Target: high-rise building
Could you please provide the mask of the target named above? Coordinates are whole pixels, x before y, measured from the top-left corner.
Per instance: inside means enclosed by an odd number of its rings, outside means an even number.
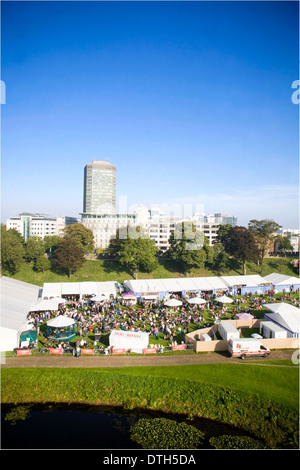
[[[107,161],[97,161],[95,160],[91,163],[86,165],[84,171],[84,185],[83,208],[83,214],[112,214],[116,212],[116,167]]]

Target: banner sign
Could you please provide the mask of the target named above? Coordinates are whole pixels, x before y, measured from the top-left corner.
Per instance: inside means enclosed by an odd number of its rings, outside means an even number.
[[[179,345],[173,345],[172,347],[172,351],[178,350],[182,350],[186,349],[186,345],[185,344],[181,344]]]
[[[63,354],[63,349],[59,348],[49,348],[49,354],[56,354],[60,355]]]
[[[94,355],[94,349],[81,349],[81,354],[92,355]]]
[[[16,352],[16,354],[20,356],[27,355],[31,355],[31,350],[29,349],[17,349]]]
[[[145,348],[144,350],[143,348],[143,353],[146,354],[156,353],[157,351],[157,349],[155,348]]]
[[[125,354],[126,352],[126,350],[125,349],[121,349],[113,348],[112,350],[112,354]]]

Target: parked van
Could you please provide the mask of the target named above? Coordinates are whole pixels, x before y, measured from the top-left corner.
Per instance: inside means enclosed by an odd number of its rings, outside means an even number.
[[[271,351],[264,346],[260,341],[254,338],[240,338],[238,339],[230,339],[228,343],[228,351],[232,357],[240,357],[244,359],[248,356],[262,356],[264,357],[269,355]]]

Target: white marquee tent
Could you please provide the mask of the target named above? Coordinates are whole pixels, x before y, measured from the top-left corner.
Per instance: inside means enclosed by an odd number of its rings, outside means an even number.
[[[43,299],[49,299],[58,297],[78,296],[81,300],[85,295],[102,297],[108,299],[112,295],[115,299],[117,292],[116,282],[112,281],[108,281],[104,282],[76,282],[54,283],[44,283],[43,290]]]
[[[300,309],[289,304],[282,302],[280,303],[276,303],[264,304],[264,307],[272,312],[264,315],[264,318],[271,321],[280,326],[287,331],[287,337],[299,337],[300,333]]]
[[[300,279],[296,277],[291,276],[277,273],[273,273],[264,277],[264,278],[266,282],[270,282],[278,292],[286,291],[290,291],[292,285],[297,291],[300,287]]]
[[[28,326],[27,316],[31,308],[37,301],[41,292],[41,288],[37,286],[3,276],[1,279],[1,315],[0,338],[0,351],[12,351],[14,348],[19,347],[19,338],[21,332],[28,329],[29,325]]]
[[[58,297],[55,298],[46,300],[41,299],[34,304],[30,309],[31,312],[37,312],[54,311],[58,310],[60,304],[64,304],[66,301],[65,299]]]
[[[150,333],[119,330],[112,330],[109,339],[109,345],[117,349],[131,350],[132,352],[143,353],[143,349],[147,348],[149,344],[149,334]]]
[[[226,291],[228,289],[228,285],[220,277],[210,277],[177,278],[158,279],[154,279],[132,280],[124,281],[124,286],[127,291],[134,293],[138,296],[143,296],[149,294],[158,294],[160,299],[162,299],[175,292],[184,294],[190,292],[200,293],[201,291],[208,292]]]

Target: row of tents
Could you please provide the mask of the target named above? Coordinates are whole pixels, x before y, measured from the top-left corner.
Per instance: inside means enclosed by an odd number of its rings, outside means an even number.
[[[124,281],[124,287],[127,293],[131,293],[139,297],[143,297],[149,299],[151,295],[154,298],[165,299],[171,294],[177,294],[181,296],[189,296],[189,294],[196,294],[207,293],[221,295],[227,293],[234,295],[244,295],[248,293],[259,294],[272,290],[276,292],[288,292],[292,289],[299,290],[300,286],[300,279],[295,277],[274,273],[264,277],[257,275],[206,277],[202,277],[159,279],[148,279]]]

